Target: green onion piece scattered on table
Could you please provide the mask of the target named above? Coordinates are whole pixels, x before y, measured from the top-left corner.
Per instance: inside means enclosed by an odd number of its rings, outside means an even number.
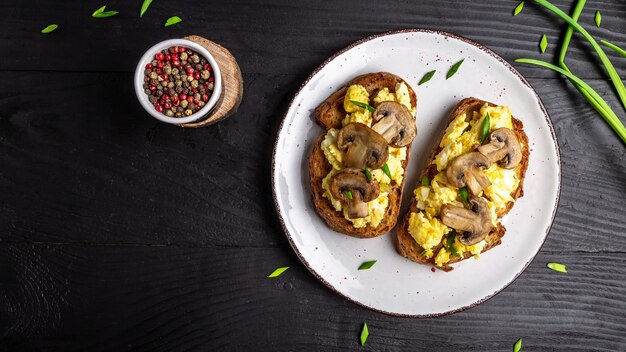
[[[625,50],[621,48],[616,45],[604,40],[601,40],[600,42],[607,47],[613,50],[619,54],[624,57],[626,57],[626,50]]]
[[[513,14],[513,16],[517,16],[522,10],[524,6],[524,1],[521,1],[515,8]]]
[[[51,32],[57,29],[58,27],[58,25],[56,24],[51,24],[41,30],[41,34],[42,33],[46,34]]]
[[[449,70],[446,75],[446,80],[453,76],[458,70],[462,63],[463,63],[464,59],[461,59],[461,60],[455,63]]]
[[[514,346],[514,352],[519,352],[521,350],[522,346],[522,338],[518,339]]]
[[[599,10],[598,10],[595,12],[594,21],[597,27],[600,27],[602,19],[601,14]]]
[[[350,102],[358,107],[365,109],[371,112],[374,112],[376,109],[372,106],[368,104],[353,100],[350,100]]]
[[[430,181],[428,177],[427,176],[423,176],[421,180],[421,185],[424,186],[428,186],[430,185]]]
[[[96,10],[92,13],[92,17],[95,18],[102,18],[111,17],[116,15],[120,12],[116,11],[105,11],[106,7],[106,5],[105,5],[100,8]]]
[[[351,200],[353,199],[353,195],[352,195],[351,191],[347,190],[345,190],[342,192],[347,199]]]
[[[371,181],[372,180],[372,176],[370,171],[368,167],[365,167],[364,171],[367,181]]]
[[[541,52],[541,53],[545,53],[546,50],[548,45],[548,41],[546,36],[547,35],[543,34],[540,41],[539,45]]]
[[[592,105],[618,135],[625,144],[626,142],[626,128],[603,98],[591,87],[581,79],[574,75],[570,72],[546,62],[539,60],[521,58],[514,61],[521,63],[531,64],[543,67],[548,68],[564,75],[583,89],[593,97],[593,101],[589,101]]]
[[[148,9],[151,4],[153,0],[144,0],[141,7],[140,13],[140,17],[144,17],[143,16]]]
[[[391,181],[392,177],[387,163],[386,163],[381,167],[383,168],[381,168],[384,173],[388,176]]]
[[[167,19],[165,24],[163,25],[166,27],[168,27],[176,24],[182,22],[182,20],[180,17],[176,16],[173,16]]]
[[[433,77],[436,72],[436,70],[433,70],[428,72],[422,77],[423,78],[419,81],[418,86],[423,84],[427,82]]]
[[[487,138],[489,134],[491,125],[490,121],[490,117],[489,113],[487,113],[485,118],[483,121],[481,128],[481,144],[485,144],[484,143]]]
[[[288,269],[289,269],[289,266],[285,267],[280,267],[276,269],[270,274],[266,277],[268,278],[272,278],[280,276],[280,275]]]
[[[553,262],[549,262],[551,263],[547,263],[547,267],[555,271],[566,273],[567,273],[566,266],[562,264]]]
[[[468,203],[469,196],[468,192],[467,187],[463,187],[458,190],[458,192],[459,196],[463,199],[465,203]]]
[[[372,260],[364,262],[359,266],[358,270],[366,270],[371,268],[377,261],[375,260]]]
[[[362,346],[365,344],[368,338],[369,334],[368,327],[366,323],[364,321],[360,337],[360,341]]]

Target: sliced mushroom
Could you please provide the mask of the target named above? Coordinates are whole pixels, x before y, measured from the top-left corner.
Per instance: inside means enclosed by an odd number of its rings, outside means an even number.
[[[492,162],[498,162],[503,168],[511,169],[517,166],[521,162],[522,158],[521,146],[516,134],[511,129],[505,128],[499,128],[491,133],[489,143],[478,147],[478,151],[487,157]]]
[[[482,173],[481,169],[489,168],[492,164],[487,157],[478,152],[470,152],[457,157],[447,166],[446,174],[448,181],[452,186],[460,188],[466,186],[473,195],[479,195],[480,192],[491,184],[488,178]]]
[[[414,118],[409,110],[403,105],[396,102],[387,101],[379,104],[373,115],[373,119],[374,123],[372,129],[384,137],[387,142],[394,147],[403,147],[409,145],[415,137],[417,132]]]
[[[388,147],[387,143],[383,137],[364,124],[358,123],[350,123],[342,128],[338,134],[337,145],[340,150],[344,151],[343,166],[349,168],[364,169],[366,166],[372,169],[377,169],[383,166],[388,157]]]
[[[343,169],[333,175],[329,183],[330,194],[347,206],[347,211],[349,219],[363,218],[369,216],[369,209],[367,203],[377,198],[379,194],[379,186],[377,181],[373,179],[368,181],[362,169]]]
[[[458,237],[460,242],[465,245],[473,245],[483,240],[490,232],[492,228],[492,222],[490,210],[485,199],[481,197],[472,197],[469,201],[472,210],[461,207],[446,204],[442,206],[440,215],[442,222],[446,225],[459,231],[463,231]]]

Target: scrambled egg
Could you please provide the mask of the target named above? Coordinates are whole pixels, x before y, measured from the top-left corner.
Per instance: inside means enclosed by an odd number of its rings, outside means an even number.
[[[321,144],[321,147],[325,156],[328,161],[333,167],[334,170],[340,170],[342,167],[343,156],[342,152],[338,149],[337,144],[337,139],[339,130],[330,128],[328,131],[324,139]]]
[[[453,244],[454,249],[458,252],[456,253],[462,253],[469,252],[473,255],[476,260],[480,257],[480,254],[486,245],[488,243],[484,240],[483,240],[473,245],[469,246],[463,244],[459,242],[458,238],[456,238],[454,243]]]
[[[329,189],[330,178],[338,171],[342,169],[343,153],[336,145],[339,129],[329,129],[321,145],[322,150],[329,163],[333,166],[333,170],[322,180],[322,186],[325,191],[323,195],[330,201],[336,211],[342,211],[345,218],[352,222],[355,228],[362,228],[369,224],[374,227],[378,226],[384,217],[389,203],[389,194],[392,181],[398,184],[402,183],[404,176],[404,171],[402,164],[407,158],[407,147],[398,148],[389,147],[389,156],[386,162],[391,175],[391,179],[380,169],[370,170],[372,177],[379,182],[380,192],[379,197],[372,201],[368,202],[369,214],[366,218],[348,219],[347,210],[339,200],[333,198]],[[357,122],[372,127],[372,113],[368,110],[357,106],[350,101],[362,102],[369,105],[370,101],[368,91],[362,85],[353,85],[348,88],[344,100],[344,109],[348,113],[342,121],[342,125]],[[373,99],[374,103],[379,103],[385,101],[395,101],[406,106],[415,114],[415,108],[410,106],[410,97],[408,88],[405,83],[400,83],[395,88],[395,94],[390,92],[388,88],[380,89]]]
[[[424,211],[431,216],[438,216],[440,212],[440,209],[443,204],[450,204],[462,206],[461,202],[457,200],[458,196],[458,189],[447,185],[446,183],[447,179],[444,172],[441,172],[432,179],[430,186],[421,186],[416,189],[414,193],[417,201],[417,208]]]
[[[451,229],[445,225],[436,217],[435,217],[421,211],[416,213],[411,213],[409,221],[409,226],[408,231],[420,246],[425,249],[431,249],[441,243],[443,236],[449,233]]]
[[[430,181],[430,185],[418,187],[414,193],[417,204],[418,212],[410,214],[408,232],[424,250],[422,254],[428,258],[433,257],[434,251],[445,239],[447,234],[452,230],[440,221],[439,217],[441,206],[445,204],[452,204],[458,206],[464,206],[458,195],[458,189],[447,184],[445,170],[450,162],[459,155],[472,151],[476,145],[480,144],[481,130],[484,119],[488,112],[490,117],[490,131],[503,127],[512,128],[512,116],[508,107],[504,106],[491,107],[485,104],[480,110],[469,117],[464,114],[457,116],[447,128],[439,146],[443,149],[436,155],[433,161],[439,173]],[[514,170],[507,170],[494,163],[490,168],[483,171],[492,183],[482,192],[492,215],[492,222],[495,227],[498,223],[497,212],[505,208],[507,203],[514,200],[510,195],[518,186],[520,181]],[[453,245],[454,250],[461,255],[468,252],[478,259],[486,244],[484,240],[472,246],[465,246],[456,239]],[[452,253],[442,246],[437,253],[434,260],[437,266],[441,266],[448,262]]]
[[[506,208],[506,204],[514,200],[511,194],[519,185],[520,181],[516,174],[514,169],[504,169],[493,163],[490,168],[484,171],[485,174],[491,182],[491,185],[484,189],[484,196],[491,200],[491,202],[495,207],[496,211],[500,211]]]
[[[359,111],[363,111],[364,109],[355,105],[350,101],[357,101],[365,104],[369,104],[369,95],[367,91],[363,86],[359,85],[351,85],[347,90],[344,100],[344,110],[349,113],[351,113]]]
[[[357,106],[350,101],[357,101],[366,104],[371,105],[367,91],[362,85],[352,85],[348,87],[343,103],[344,109],[348,114],[342,121],[343,126],[353,122],[359,122],[371,127],[373,122],[372,117],[372,111]],[[373,103],[378,104],[385,101],[392,101],[397,102],[407,107],[415,117],[416,108],[411,106],[410,94],[407,85],[403,82],[396,84],[395,93],[391,93],[386,87],[377,92],[373,99]]]

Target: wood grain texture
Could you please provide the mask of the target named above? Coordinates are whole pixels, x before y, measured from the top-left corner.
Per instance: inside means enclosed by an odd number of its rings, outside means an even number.
[[[292,1],[272,0],[260,2],[244,0],[224,2],[183,0],[175,3],[154,3],[142,19],[138,18],[139,5],[132,1],[107,2],[108,8],[119,10],[120,15],[105,19],[93,19],[89,15],[102,4],[89,1],[65,6],[51,6],[45,0],[32,0],[27,3],[6,1],[0,4],[0,10],[6,16],[0,25],[0,47],[16,49],[21,55],[3,55],[0,59],[0,70],[116,71],[131,72],[144,51],[158,41],[197,34],[225,45],[237,58],[245,73],[284,73],[307,74],[334,52],[361,38],[388,30],[419,27],[449,31],[483,43],[510,61],[520,57],[550,58],[547,53],[555,52],[559,36],[565,25],[553,15],[528,0],[521,15],[513,17],[512,12],[518,1],[508,0],[470,1],[457,0],[423,1],[318,1],[296,0]],[[623,1],[587,1],[586,9],[580,20],[592,34],[626,48],[626,5]],[[605,76],[600,70],[585,63],[595,58],[587,53],[591,48],[576,34],[572,42],[568,63],[572,71],[586,77],[600,78]],[[546,70],[525,66],[521,70],[526,77],[556,77]],[[177,14],[185,21],[175,26],[163,28],[164,19]],[[61,25],[52,35],[44,36],[39,31],[53,21]],[[546,54],[539,54],[538,42],[545,32],[550,44]],[[602,10],[602,28],[596,28],[592,21],[595,9]],[[569,0],[557,0],[555,4],[565,11],[573,2]],[[80,59],[68,54],[77,50],[90,56]],[[626,65],[616,65],[622,76],[626,73]]]
[[[180,126],[197,128],[207,126],[223,120],[236,112],[243,98],[243,80],[241,72],[236,60],[228,50],[222,46],[203,37],[194,35],[184,38],[195,42],[202,46],[209,51],[216,61],[219,67],[222,80],[222,93],[216,105],[210,113],[201,121],[184,124]]]
[[[302,78],[289,75],[247,75],[246,80],[247,97],[237,115],[211,128],[199,130],[183,130],[157,122],[145,114],[134,99],[131,74],[101,73],[7,73],[4,77],[17,83],[11,87],[0,86],[0,164],[12,166],[0,169],[0,192],[5,200],[0,205],[0,240],[15,241],[200,245],[264,247],[287,243],[276,218],[270,190],[270,160],[275,132],[290,98]],[[546,104],[553,121],[562,151],[563,183],[561,202],[552,233],[560,242],[551,250],[626,251],[626,217],[618,209],[626,209],[626,181],[625,150],[610,128],[565,80],[536,79],[531,81]],[[590,82],[614,106],[619,105],[606,81]],[[80,108],[76,108],[76,97],[80,97]],[[36,98],[38,104],[28,104]]]
[[[66,245],[57,246],[0,244],[1,311],[0,342],[10,350],[114,351],[226,350],[230,351],[357,350],[387,351],[416,350],[510,351],[514,342],[522,336],[525,351],[618,351],[626,341],[623,328],[626,323],[626,261],[623,254],[583,254],[542,252],[521,277],[502,293],[474,309],[447,317],[431,319],[409,319],[388,317],[356,306],[340,298],[318,283],[286,248],[262,249],[240,248],[157,248]],[[358,333],[363,321],[368,323],[370,336],[364,349],[358,345]],[[568,265],[568,274],[561,274],[545,268],[546,261],[557,261]],[[281,276],[274,279],[265,278],[276,266],[292,266]]]
[[[339,350],[510,351],[517,338],[524,338],[524,351],[620,351],[626,346],[626,150],[617,137],[568,82],[545,70],[516,64],[541,96],[553,120],[561,149],[563,172],[561,201],[552,231],[537,258],[516,282],[492,299],[469,311],[437,319],[401,319],[378,314],[347,302],[319,283],[300,263],[289,246],[277,222],[270,190],[271,148],[289,99],[308,74],[331,54],[360,38],[392,29],[419,27],[451,31],[482,43],[510,61],[522,56],[552,60],[551,54],[539,54],[537,44],[545,32],[554,53],[564,24],[529,0],[520,16],[510,16],[518,1],[371,1],[202,1],[154,2],[142,20],[138,18],[140,2],[114,0],[106,6],[121,13],[109,19],[92,19],[90,14],[103,4],[90,1],[65,4],[36,0],[0,3],[0,49],[0,171],[0,351],[251,351]],[[160,40],[184,37],[192,32],[222,44],[234,54],[242,69],[246,96],[235,116],[205,129],[182,129],[160,123],[146,115],[134,98],[132,71],[144,50]],[[589,0],[581,20],[593,35],[626,48],[626,1]],[[625,114],[588,45],[575,34],[567,61],[572,71],[586,78],[623,118]],[[570,273],[561,275],[544,267],[549,260],[566,264]],[[363,348],[357,342],[363,321],[370,326],[370,338]],[[264,277],[275,268],[287,265],[292,268],[273,281]],[[184,18],[181,24],[163,29],[163,21],[174,14]],[[626,75],[625,60],[609,52],[622,78]],[[39,30],[52,22],[61,25],[55,32],[44,36]],[[593,25],[593,11],[602,10],[602,29]],[[566,10],[574,2],[558,0],[556,5]]]

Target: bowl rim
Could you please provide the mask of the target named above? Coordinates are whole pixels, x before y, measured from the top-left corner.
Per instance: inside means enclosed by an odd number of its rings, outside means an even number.
[[[134,80],[135,92],[138,100],[142,106],[150,115],[159,120],[166,123],[178,125],[198,121],[208,114],[215,106],[221,95],[222,86],[221,73],[218,65],[215,59],[209,51],[198,43],[185,39],[170,39],[156,43],[146,51],[139,61],[135,71]],[[149,101],[148,95],[144,93],[143,84],[145,66],[150,62],[156,53],[173,46],[182,46],[187,47],[197,52],[206,58],[212,69],[214,80],[214,88],[208,101],[203,108],[191,115],[186,117],[169,117],[157,111]]]

